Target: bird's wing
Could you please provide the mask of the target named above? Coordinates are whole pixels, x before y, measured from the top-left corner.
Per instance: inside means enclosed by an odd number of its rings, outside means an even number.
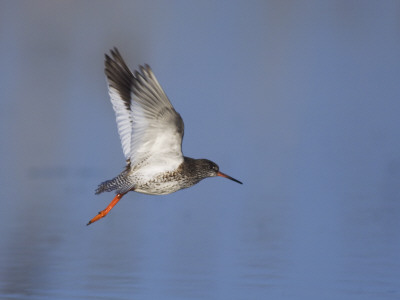
[[[129,160],[131,152],[132,123],[131,104],[131,95],[134,77],[132,73],[126,65],[116,48],[111,51],[112,58],[106,54],[105,57],[105,72],[107,79],[110,98],[115,112],[117,125],[125,158]]]
[[[181,149],[182,140],[184,132],[184,126],[182,118],[175,110],[158,82],[151,69],[148,65],[142,66],[133,74],[126,65],[117,49],[111,51],[112,58],[106,55],[106,73],[109,84],[109,91],[117,119],[118,128],[125,156],[130,162],[132,167],[141,165],[147,160],[154,160],[161,164],[167,163],[173,169],[180,165],[183,161],[183,157]]]

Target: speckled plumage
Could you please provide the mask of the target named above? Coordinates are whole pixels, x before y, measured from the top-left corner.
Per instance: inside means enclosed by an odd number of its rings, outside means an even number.
[[[182,189],[190,187],[205,178],[215,176],[218,171],[218,166],[214,163],[205,159],[195,159],[187,157],[184,157],[184,161],[176,170],[163,172],[156,174],[150,178],[143,175],[140,170],[132,170],[128,169],[124,171],[116,177],[101,183],[96,191],[96,195],[105,192],[109,192],[115,190],[117,194],[124,194],[130,191],[134,191],[146,194],[161,195],[172,193]],[[207,166],[204,168],[201,166]]]
[[[88,223],[88,225],[105,216],[120,199],[129,191],[134,191],[146,194],[160,195],[172,193],[191,186],[208,177],[221,176],[237,182],[241,182],[219,171],[219,167],[213,162],[206,159],[195,159],[183,156],[181,148],[184,131],[184,124],[181,116],[177,113],[148,65],[139,66],[139,71],[131,72],[118,51],[115,47],[111,52],[111,56],[106,55],[105,64],[105,73],[108,81],[109,93],[115,114],[123,151],[127,162],[125,169],[117,176],[100,184],[95,193],[115,191],[117,195],[106,209],[102,211]]]

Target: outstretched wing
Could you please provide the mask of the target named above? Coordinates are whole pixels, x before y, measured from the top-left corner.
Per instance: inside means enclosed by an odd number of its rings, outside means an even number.
[[[148,65],[140,66],[138,71],[133,74],[126,65],[118,50],[115,47],[111,52],[111,57],[106,54],[105,67],[105,72],[108,80],[109,88],[109,92],[116,115],[118,130],[121,140],[123,151],[126,159],[130,161],[132,167],[143,164],[148,160],[156,160],[161,164],[167,161],[171,168],[175,168],[184,161],[181,149],[182,140],[184,132],[184,126],[182,118],[175,110],[158,82],[151,69]]]

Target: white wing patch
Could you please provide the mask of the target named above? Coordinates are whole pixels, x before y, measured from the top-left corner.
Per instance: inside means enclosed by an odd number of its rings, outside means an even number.
[[[109,87],[109,93],[110,97],[116,117],[116,121],[121,142],[124,155],[126,159],[129,159],[131,154],[131,147],[132,125],[132,120],[131,111],[127,110],[124,102],[121,98],[117,90],[113,87]]]
[[[183,161],[183,157],[181,149],[182,135],[174,124],[176,112],[167,114],[167,118],[156,118],[147,110],[140,105],[135,100],[132,104],[133,134],[131,148],[132,154],[130,158],[132,164],[134,165],[152,161],[152,165],[163,165],[162,170],[166,171],[167,165],[169,170],[175,170]],[[153,160],[157,160],[158,164],[154,164]]]

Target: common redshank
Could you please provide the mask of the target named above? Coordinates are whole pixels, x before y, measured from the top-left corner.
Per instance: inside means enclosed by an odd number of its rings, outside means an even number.
[[[159,195],[172,193],[191,186],[208,177],[221,176],[241,184],[240,181],[220,172],[217,164],[207,159],[195,159],[183,156],[181,148],[184,131],[184,123],[179,113],[177,113],[148,65],[139,66],[139,71],[131,72],[116,47],[111,52],[111,57],[105,54],[105,73],[107,78],[109,94],[116,116],[118,131],[121,141],[124,155],[126,159],[126,167],[119,175],[100,184],[96,191],[96,195],[105,192],[116,191],[116,195],[109,205],[86,224],[89,225],[106,216],[110,211],[127,192],[132,191],[146,194]]]

